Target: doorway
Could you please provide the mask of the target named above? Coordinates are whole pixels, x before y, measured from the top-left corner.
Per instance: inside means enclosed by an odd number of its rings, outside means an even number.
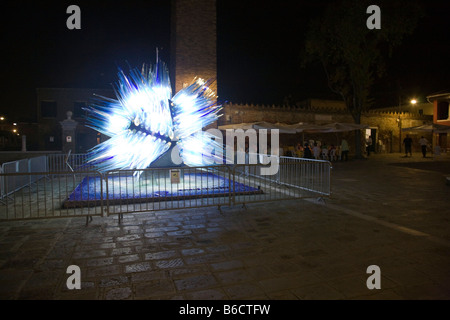
[[[365,130],[365,141],[369,141],[368,140],[371,135],[372,139],[372,143],[370,151],[376,153],[378,148],[375,147],[378,145],[378,137],[377,133],[378,129],[376,128],[368,128],[366,129]]]

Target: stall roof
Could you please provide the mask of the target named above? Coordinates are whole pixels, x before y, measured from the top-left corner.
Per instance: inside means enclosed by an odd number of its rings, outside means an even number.
[[[427,124],[425,125],[416,126],[412,127],[402,128],[402,131],[418,132],[439,133],[450,133],[450,126],[447,126],[435,124]]]
[[[263,129],[276,129],[280,130],[280,133],[324,133],[341,132],[345,132],[369,128],[369,126],[364,124],[344,123],[332,123],[321,125],[305,123],[302,122],[294,124],[274,123],[276,124],[265,122],[253,122],[251,123],[244,123],[225,125],[219,126],[219,129],[223,130],[230,129],[256,129],[254,130]]]

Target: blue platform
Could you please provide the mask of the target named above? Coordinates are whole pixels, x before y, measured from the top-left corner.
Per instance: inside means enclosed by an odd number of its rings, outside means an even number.
[[[130,175],[110,176],[107,182],[99,176],[86,176],[63,203],[63,208],[94,206],[100,205],[102,201],[108,200],[108,204],[127,204],[147,202],[166,201],[173,201],[187,199],[228,196],[232,193],[236,195],[251,194],[259,194],[263,191],[258,187],[252,187],[209,172],[202,173],[188,173],[181,176],[179,183],[172,183],[168,175],[145,177],[138,179]]]

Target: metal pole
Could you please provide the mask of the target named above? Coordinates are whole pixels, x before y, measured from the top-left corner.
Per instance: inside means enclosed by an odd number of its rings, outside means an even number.
[[[402,127],[401,110],[401,96],[399,96],[399,113],[397,121],[398,119],[399,135],[399,153],[403,152],[402,151],[401,149],[402,147]]]
[[[28,151],[26,149],[26,135],[22,135],[22,147],[21,151],[24,152]]]

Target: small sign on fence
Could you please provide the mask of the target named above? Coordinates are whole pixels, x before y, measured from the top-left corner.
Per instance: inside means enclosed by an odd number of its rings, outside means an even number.
[[[178,169],[171,169],[170,171],[171,183],[180,183],[180,170]]]

